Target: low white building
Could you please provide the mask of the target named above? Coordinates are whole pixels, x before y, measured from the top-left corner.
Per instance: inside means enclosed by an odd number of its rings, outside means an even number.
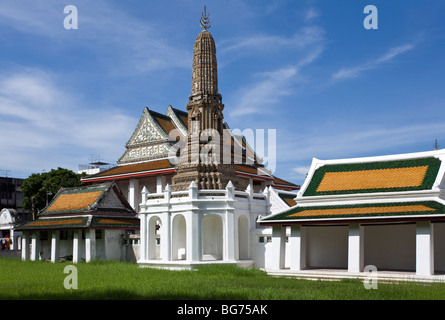
[[[436,279],[445,272],[445,183],[444,179],[445,165],[445,149],[436,151],[374,157],[346,159],[340,160],[325,160],[314,159],[306,180],[296,198],[297,205],[281,212],[263,218],[259,224],[263,226],[273,226],[272,249],[265,254],[266,270],[272,273],[307,274],[322,273],[329,269],[343,270],[343,277],[348,274],[363,275],[366,266],[373,266],[379,271],[408,272],[413,277]]]
[[[14,229],[23,232],[22,239],[22,260],[50,260],[55,263],[61,258],[67,258],[75,263],[84,260],[88,262],[95,259],[106,260],[136,261],[138,253],[127,252],[127,235],[139,229],[139,220],[136,216],[136,212],[131,207],[115,183],[108,182],[101,184],[71,188],[61,188],[46,208],[39,214],[37,219],[18,226]]]

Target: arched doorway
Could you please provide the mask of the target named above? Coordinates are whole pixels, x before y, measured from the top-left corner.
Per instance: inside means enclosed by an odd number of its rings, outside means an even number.
[[[247,218],[243,215],[241,215],[238,219],[238,242],[239,256],[239,260],[247,260],[250,258],[249,251],[249,233],[248,222]]]
[[[202,260],[223,260],[223,222],[220,216],[212,214],[209,214],[204,217],[202,221]]]
[[[173,218],[172,235],[172,260],[186,260],[186,221],[183,215],[179,214]]]
[[[150,218],[148,225],[149,230],[148,235],[148,259],[153,260],[159,260],[160,258],[160,240],[161,242],[160,230],[162,226],[160,217],[154,216]]]

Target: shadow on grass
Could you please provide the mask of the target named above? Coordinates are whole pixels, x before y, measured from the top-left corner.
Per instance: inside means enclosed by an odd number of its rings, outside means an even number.
[[[57,294],[46,293],[38,294],[21,294],[19,299],[13,298],[4,293],[0,295],[0,300],[160,300],[228,300],[247,300],[246,296],[235,294],[230,294],[218,293],[207,295],[204,298],[202,295],[188,294],[172,294],[164,295],[146,294],[142,295],[126,290],[110,290],[106,292],[100,291],[79,291],[72,289],[74,290],[69,290],[65,293]]]

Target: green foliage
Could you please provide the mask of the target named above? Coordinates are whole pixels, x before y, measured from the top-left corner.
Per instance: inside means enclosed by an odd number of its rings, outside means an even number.
[[[37,210],[42,210],[46,205],[47,194],[50,193],[53,195],[48,195],[48,201],[50,201],[54,195],[58,192],[61,187],[74,187],[82,185],[80,179],[85,175],[81,174],[77,174],[70,170],[58,167],[58,169],[53,169],[49,172],[35,173],[28,177],[21,186],[24,198],[23,201],[23,205],[25,209],[31,210],[32,206],[32,198],[34,197]]]

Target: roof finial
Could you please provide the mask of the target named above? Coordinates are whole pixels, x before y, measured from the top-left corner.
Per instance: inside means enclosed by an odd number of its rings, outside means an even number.
[[[204,12],[201,17],[200,22],[201,27],[205,30],[209,29],[211,27],[210,25],[211,21],[210,19],[210,15],[207,15],[206,10],[206,6],[204,6]]]
[[[438,143],[437,137],[435,140],[434,146],[434,150],[438,150],[440,147]]]

